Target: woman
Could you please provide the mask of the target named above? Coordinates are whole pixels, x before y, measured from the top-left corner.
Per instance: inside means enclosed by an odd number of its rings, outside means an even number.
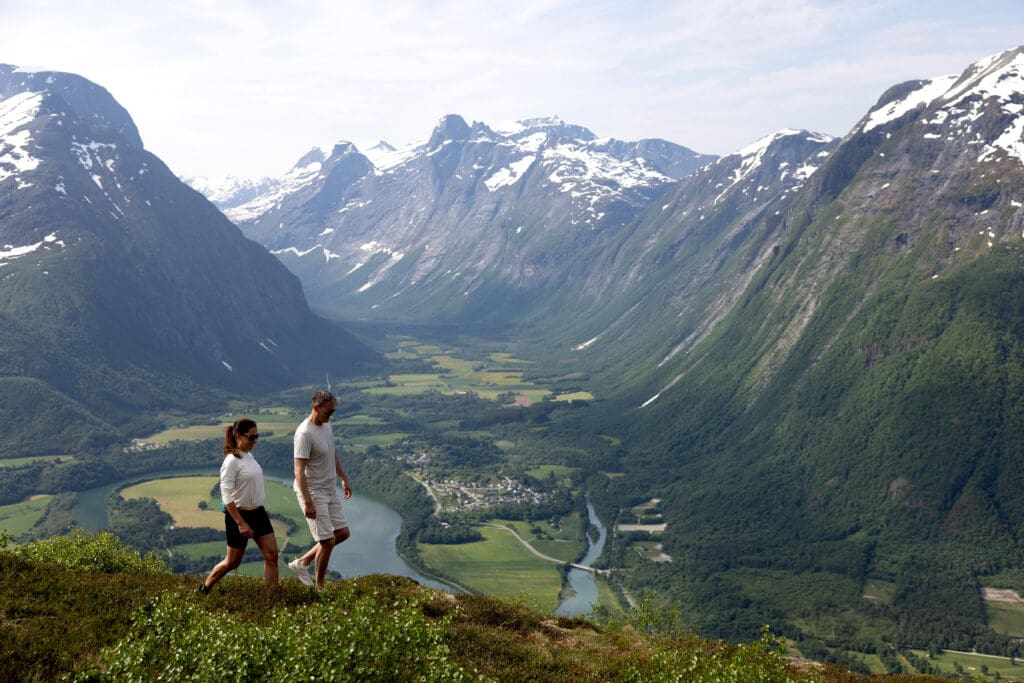
[[[270,519],[264,507],[265,494],[262,468],[250,452],[259,436],[256,422],[244,417],[226,428],[223,449],[224,458],[220,471],[220,487],[224,510],[227,545],[226,557],[214,567],[205,581],[196,591],[206,595],[223,576],[241,564],[249,538],[253,538],[264,556],[264,580],[267,586],[277,586],[279,577],[278,568],[279,551]]]

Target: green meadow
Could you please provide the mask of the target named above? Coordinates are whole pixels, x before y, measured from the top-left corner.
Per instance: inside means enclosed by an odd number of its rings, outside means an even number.
[[[337,420],[332,420],[332,422],[341,425],[361,426],[372,425],[379,425],[387,423],[383,419],[376,417],[364,415],[353,415]]]
[[[1024,603],[1011,603],[988,600],[984,602],[988,626],[996,632],[1016,637],[1024,637]]]
[[[65,464],[73,462],[75,460],[74,456],[66,455],[51,455],[47,456],[33,456],[5,459],[0,459],[0,467],[12,467],[30,464],[36,462],[52,462],[59,461],[59,464]]]
[[[529,522],[518,520],[494,519],[493,523],[514,529],[517,534],[539,552],[550,557],[566,562],[573,562],[584,553],[586,546],[584,542],[580,514],[574,513],[561,519],[557,527],[546,521]],[[540,534],[535,533],[534,529],[538,530]]]
[[[526,471],[526,474],[535,479],[541,481],[546,481],[553,476],[559,486],[567,487],[571,487],[572,483],[572,475],[579,469],[561,465],[545,464]]]
[[[549,612],[557,608],[562,580],[558,565],[538,558],[532,554],[511,534],[506,531],[490,527],[482,527],[483,541],[453,545],[418,544],[420,555],[428,566],[439,569],[460,584],[483,594],[515,600],[523,600],[538,610]]]
[[[363,435],[352,437],[342,437],[338,440],[343,444],[350,447],[364,449],[370,446],[383,446],[392,444],[400,441],[410,436],[405,433],[386,433],[384,434],[377,434]]]
[[[580,400],[593,400],[594,396],[590,392],[582,391],[575,392],[559,394],[554,396],[552,400],[566,402]]]
[[[12,536],[17,536],[27,532],[41,519],[52,496],[46,495],[39,495],[22,502],[0,506],[0,530],[4,530]]]
[[[413,342],[400,342],[398,351],[386,355],[393,358],[426,360],[437,368],[437,372],[395,374],[388,377],[387,386],[376,386],[365,389],[369,393],[384,395],[407,395],[421,393],[432,390],[447,394],[455,394],[472,392],[485,399],[494,400],[504,394],[515,393],[532,403],[553,398],[552,392],[524,379],[521,370],[514,367],[527,364],[506,353],[491,353],[483,360],[469,360],[455,357],[440,347],[433,345],[420,345]],[[594,397],[584,391],[572,394],[566,394],[559,400],[574,400]]]
[[[155,499],[161,510],[173,517],[176,526],[187,527],[207,527],[217,529],[223,528],[223,514],[220,509],[220,500],[211,496],[211,490],[219,480],[213,476],[190,476],[151,480],[122,489],[120,494],[124,499],[147,498]],[[200,501],[207,503],[207,509],[202,509],[198,506]]]
[[[865,584],[863,592],[863,597],[868,600],[884,604],[890,604],[896,591],[895,583],[876,579],[869,579]]]
[[[1001,680],[1017,681],[1024,680],[1024,664],[1017,662],[1012,662],[1009,658],[948,651],[944,651],[929,660],[932,665],[937,666],[945,673],[950,674],[956,673],[969,675],[973,680],[992,681],[996,680],[995,676],[997,672]],[[916,655],[922,658],[928,659],[928,652],[924,650],[910,650]]]
[[[241,417],[249,417],[257,422],[262,438],[278,440],[291,439],[296,426],[306,417],[305,413],[288,412],[280,408],[264,408],[255,413],[228,414],[219,416],[217,424],[207,424],[173,427],[146,438],[147,442],[162,444],[177,440],[186,441],[196,441],[210,439],[222,439],[227,426],[232,424]]]
[[[121,494],[125,499],[147,497],[156,500],[159,507],[173,518],[177,526],[188,527],[207,527],[219,530],[223,529],[224,521],[220,498],[210,496],[211,489],[218,481],[215,476],[192,476],[152,480],[122,489]],[[273,480],[265,480],[266,507],[269,512],[285,516],[297,526],[295,534],[289,537],[287,525],[276,519],[272,520],[280,549],[292,544],[304,547],[312,545],[312,537],[295,501],[295,494],[289,485]],[[193,543],[174,548],[174,552],[181,552],[190,557],[201,557],[209,554],[210,543]],[[218,549],[212,554],[223,553],[225,544],[219,542],[212,545]],[[199,501],[206,501],[208,509],[203,510],[198,507]]]

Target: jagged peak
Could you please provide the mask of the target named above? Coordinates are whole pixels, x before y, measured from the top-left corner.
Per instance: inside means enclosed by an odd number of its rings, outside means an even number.
[[[471,129],[463,117],[456,114],[450,114],[441,118],[435,127],[428,144],[428,148],[435,149],[441,145],[448,141],[464,141],[468,139],[470,135]]]
[[[295,163],[294,167],[305,167],[315,163],[323,163],[327,159],[329,154],[324,147],[318,146],[312,148],[306,153]]]

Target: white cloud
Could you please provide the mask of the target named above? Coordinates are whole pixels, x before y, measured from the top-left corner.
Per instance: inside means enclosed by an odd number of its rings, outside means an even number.
[[[642,3],[560,0],[481,3],[468,0],[326,1],[260,3],[189,0],[146,5],[129,1],[64,3],[0,0],[0,18],[5,28],[3,61],[76,72],[105,86],[132,114],[148,147],[183,175],[280,175],[307,149],[339,140],[385,139],[399,146],[427,136],[438,117],[450,113],[488,122],[550,114],[590,127],[599,135],[630,139],[662,137],[708,153],[729,153],[776,129],[792,126],[842,136],[888,87],[900,81],[958,72],[976,59],[1013,47],[1019,39],[1024,7],[1018,0],[980,0],[974,2],[883,0],[735,0],[728,2],[649,0]]]

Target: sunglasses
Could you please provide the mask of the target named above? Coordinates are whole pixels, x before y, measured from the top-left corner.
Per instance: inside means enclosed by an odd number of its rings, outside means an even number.
[[[241,436],[243,436],[249,440],[251,441],[255,441],[259,438],[260,434],[256,432],[256,434],[249,435],[251,434],[241,434]]]

